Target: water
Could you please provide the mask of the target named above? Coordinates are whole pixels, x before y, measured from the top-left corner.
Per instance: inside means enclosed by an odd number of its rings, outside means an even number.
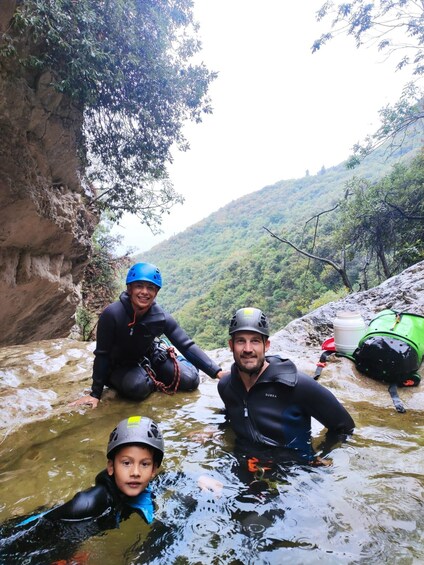
[[[0,448],[0,522],[66,501],[76,492],[92,485],[95,476],[105,465],[105,449],[110,431],[118,421],[132,414],[141,413],[159,422],[164,434],[166,449],[163,471],[157,481],[157,520],[149,527],[135,514],[117,528],[83,542],[73,563],[102,564],[254,564],[416,564],[424,562],[424,448],[423,393],[421,388],[399,391],[407,410],[405,414],[395,412],[385,386],[359,376],[347,359],[334,360],[322,373],[322,384],[331,388],[351,413],[358,427],[349,442],[332,451],[332,466],[315,468],[277,465],[264,481],[255,483],[234,455],[232,431],[219,426],[224,420],[215,381],[204,376],[199,391],[171,396],[156,393],[141,403],[126,402],[108,394],[97,410],[83,408],[71,411],[67,404],[89,387],[93,347],[65,340],[54,341],[0,350],[1,441]],[[312,351],[295,360],[312,375],[319,353]],[[198,485],[203,474],[223,484],[219,492],[204,491]],[[320,425],[313,424],[317,443],[322,436]],[[230,357],[220,352],[225,365]]]

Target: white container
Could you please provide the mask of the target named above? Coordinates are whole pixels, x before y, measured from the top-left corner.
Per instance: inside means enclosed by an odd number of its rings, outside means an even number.
[[[352,354],[358,346],[360,339],[364,336],[367,327],[362,317],[358,311],[339,311],[336,316],[333,323],[334,331],[334,337],[336,352],[348,354]]]

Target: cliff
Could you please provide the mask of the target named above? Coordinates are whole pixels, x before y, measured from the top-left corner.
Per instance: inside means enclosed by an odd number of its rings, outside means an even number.
[[[91,250],[91,236],[97,221],[96,216],[88,210],[80,177],[81,164],[78,155],[78,141],[82,129],[83,117],[66,96],[56,91],[51,85],[51,75],[47,72],[28,71],[23,75],[14,71],[13,67],[2,67],[0,79],[0,328],[0,345],[24,344],[32,341],[66,336],[74,323],[74,316],[79,300],[79,287]],[[6,0],[0,6],[0,33],[6,32],[16,5],[16,1]]]

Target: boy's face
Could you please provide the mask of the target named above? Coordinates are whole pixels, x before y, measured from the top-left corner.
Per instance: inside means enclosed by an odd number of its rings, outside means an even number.
[[[115,482],[119,490],[127,496],[135,497],[145,490],[151,480],[157,473],[157,466],[154,462],[153,455],[153,450],[144,447],[136,446],[124,446],[116,454],[114,460],[108,460],[107,467],[107,471],[110,476],[114,476]]]

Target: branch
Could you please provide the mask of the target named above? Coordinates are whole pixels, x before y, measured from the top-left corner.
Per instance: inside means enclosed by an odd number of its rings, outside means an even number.
[[[345,270],[339,265],[332,261],[332,260],[314,255],[297,247],[294,243],[284,238],[279,237],[267,228],[263,226],[263,230],[264,229],[273,237],[279,241],[283,243],[287,244],[294,249],[299,253],[309,258],[328,264],[338,272],[342,279],[345,286],[351,291],[353,290]]]
[[[424,220],[424,216],[420,216],[410,215],[406,214],[402,209],[395,205],[389,202],[388,202],[386,198],[384,198],[384,203],[391,208],[395,210],[404,218],[408,220],[417,220],[419,221]]]
[[[320,216],[333,211],[338,208],[340,204],[339,203],[334,206],[334,207],[327,210],[325,210],[316,214],[310,218],[305,222],[305,229],[307,225],[311,220],[316,219],[314,231],[314,234],[312,248],[314,250],[317,236],[318,225]]]

